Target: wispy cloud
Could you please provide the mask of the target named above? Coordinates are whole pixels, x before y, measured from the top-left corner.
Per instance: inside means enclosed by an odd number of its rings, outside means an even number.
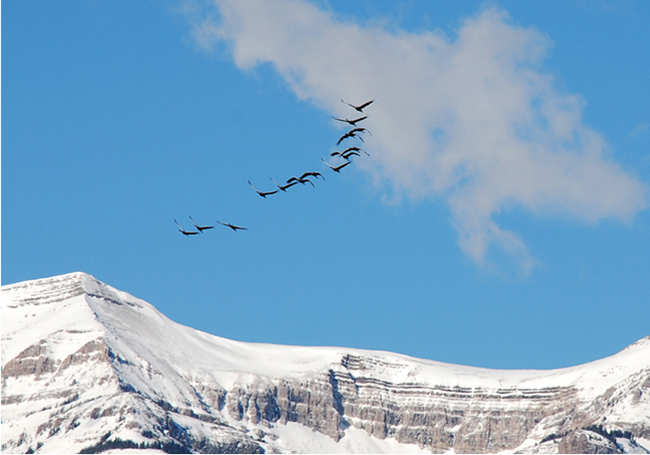
[[[647,134],[650,130],[650,123],[646,122],[642,122],[638,124],[637,124],[635,128],[629,133],[629,137],[631,138],[635,138]]]
[[[627,219],[646,206],[646,186],[625,172],[609,156],[603,136],[582,122],[583,101],[579,96],[560,92],[554,86],[553,76],[543,71],[542,60],[551,43],[543,33],[514,25],[506,12],[497,8],[483,10],[460,25],[454,40],[441,32],[409,33],[337,20],[335,16],[303,0],[215,0],[213,14],[194,15],[196,41],[207,48],[216,42],[227,43],[237,66],[246,70],[265,63],[273,65],[299,97],[337,116],[349,113],[340,98],[359,103],[377,97],[367,124],[373,130],[373,160],[359,161],[365,171],[390,185],[395,196],[417,199],[441,197],[449,204],[461,247],[479,266],[487,263],[490,248],[501,248],[528,271],[535,262],[519,235],[500,228],[494,220],[496,213],[518,206],[537,214],[567,214],[589,222],[608,217]]]

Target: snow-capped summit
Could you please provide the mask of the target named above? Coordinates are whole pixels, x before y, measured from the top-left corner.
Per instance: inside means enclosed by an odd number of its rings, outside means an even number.
[[[518,452],[527,453],[588,452],[650,452],[650,337],[644,338],[613,356],[575,367],[555,370],[493,370],[448,364],[384,352],[332,347],[304,347],[235,342],[174,323],[148,303],[109,286],[82,272],[2,286],[2,450],[12,452],[96,452],[120,448],[173,452],[376,452]]]

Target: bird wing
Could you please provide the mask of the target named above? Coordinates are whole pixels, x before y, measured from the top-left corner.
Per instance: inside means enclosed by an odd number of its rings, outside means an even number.
[[[369,156],[370,156],[366,151],[358,147],[354,146],[348,148],[342,152],[344,154],[350,151],[360,151],[364,153]]]
[[[287,180],[287,183],[292,183],[290,182],[296,181],[296,183],[300,182],[300,179],[294,176],[291,177],[291,178]]]
[[[352,161],[348,161],[340,165],[335,168],[332,169],[339,170],[352,163],[350,162]]]
[[[363,120],[367,119],[367,116],[363,116],[363,117],[358,118],[350,121],[350,123],[353,123],[354,124]]]
[[[366,107],[373,103],[374,101],[374,99],[373,99],[361,105],[356,107],[358,111],[359,110],[363,110]]]
[[[309,176],[312,176],[317,178],[319,176],[324,178],[321,173],[312,171],[308,172],[305,172],[301,177],[301,179],[303,179]]]
[[[256,187],[254,187],[250,181],[251,180],[248,180],[248,184],[257,192],[260,193],[260,189],[259,191]]]
[[[351,132],[357,133],[361,133],[366,132],[372,135],[368,129],[366,128],[360,127],[356,127],[352,129]]]
[[[182,226],[174,219],[174,223],[182,230],[183,230]]]
[[[338,145],[345,139],[354,136],[354,134],[346,133],[338,140],[337,145]]]
[[[286,189],[291,187],[299,183],[298,181],[294,181],[294,182],[288,184],[280,187],[282,189],[286,190]]]

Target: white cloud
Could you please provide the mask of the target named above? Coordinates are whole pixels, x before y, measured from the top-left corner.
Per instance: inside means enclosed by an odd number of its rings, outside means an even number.
[[[543,72],[540,64],[551,42],[543,33],[514,25],[505,11],[490,8],[463,22],[454,41],[440,32],[415,33],[391,32],[381,28],[339,21],[332,15],[303,0],[215,0],[217,15],[202,17],[195,25],[195,39],[206,47],[219,40],[229,45],[236,65],[244,70],[269,62],[283,76],[297,96],[335,115],[349,115],[349,110],[339,99],[360,103],[376,97],[367,125],[372,131],[373,160],[358,160],[365,171],[390,184],[398,197],[420,198],[441,197],[449,204],[462,249],[478,264],[486,263],[489,247],[501,247],[527,270],[535,263],[519,235],[501,229],[492,218],[498,213],[516,205],[537,214],[567,214],[589,222],[608,217],[627,219],[646,206],[646,186],[622,170],[608,155],[607,145],[600,134],[582,122],[583,101],[579,96],[560,93],[554,86],[553,76]]]

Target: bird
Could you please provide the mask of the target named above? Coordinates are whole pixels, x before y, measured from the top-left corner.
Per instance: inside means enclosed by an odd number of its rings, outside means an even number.
[[[334,171],[338,173],[341,169],[350,164],[351,164],[351,161],[347,161],[344,163],[340,165],[336,166],[334,166],[327,162],[323,159],[321,158],[322,161],[326,164]]]
[[[331,153],[331,156],[339,156],[349,161],[349,157],[352,155],[360,156],[360,154],[358,152],[354,151],[340,152],[336,151],[336,152]]]
[[[366,128],[359,127],[355,127],[349,132],[357,133],[361,133],[366,132],[370,134],[372,137],[372,133]]]
[[[189,217],[194,224],[198,231],[201,233],[205,230],[213,229],[213,226],[199,226],[196,222],[190,215]]]
[[[261,197],[266,198],[267,195],[269,195],[277,193],[277,190],[271,191],[263,192],[254,187],[250,181],[249,179],[248,182],[249,184]]]
[[[310,180],[307,178],[302,178],[304,177],[299,178],[294,176],[287,180],[287,183],[296,182],[298,182],[304,185],[305,183],[309,183],[313,186],[315,187],[314,183]]]
[[[323,180],[325,179],[323,175],[321,173],[317,172],[306,172],[299,178],[303,179],[309,176],[312,176],[317,178],[319,177],[323,178]]]
[[[248,230],[247,228],[238,226],[228,223],[224,223],[217,220],[217,223],[222,224],[220,225],[226,226],[230,228],[234,231],[236,232],[238,230]]]
[[[358,135],[354,132],[349,132],[345,134],[338,140],[337,145],[338,145],[344,140],[351,137],[357,137],[363,142],[365,142],[362,137]]]
[[[361,151],[367,155],[368,156],[370,156],[366,151],[358,147],[354,146],[352,147],[350,147],[343,151],[342,153],[345,153],[349,151]]]
[[[367,116],[364,116],[359,118],[351,120],[346,118],[347,119],[344,119],[333,117],[332,118],[338,121],[344,122],[349,124],[353,126],[354,127],[356,127],[356,123],[357,123],[367,118]]]
[[[356,106],[352,104],[348,103],[341,99],[342,102],[353,108],[359,112],[363,112],[363,109],[368,106],[374,102],[374,99],[372,100],[357,106]]]
[[[175,219],[174,220],[175,224],[179,227],[179,231],[184,235],[186,236],[195,235],[199,233],[196,231],[185,231]]]
[[[277,185],[279,189],[285,192],[286,192],[286,189],[299,183],[296,181],[289,184],[282,186],[284,185],[281,185],[273,179],[271,178],[272,181]]]

